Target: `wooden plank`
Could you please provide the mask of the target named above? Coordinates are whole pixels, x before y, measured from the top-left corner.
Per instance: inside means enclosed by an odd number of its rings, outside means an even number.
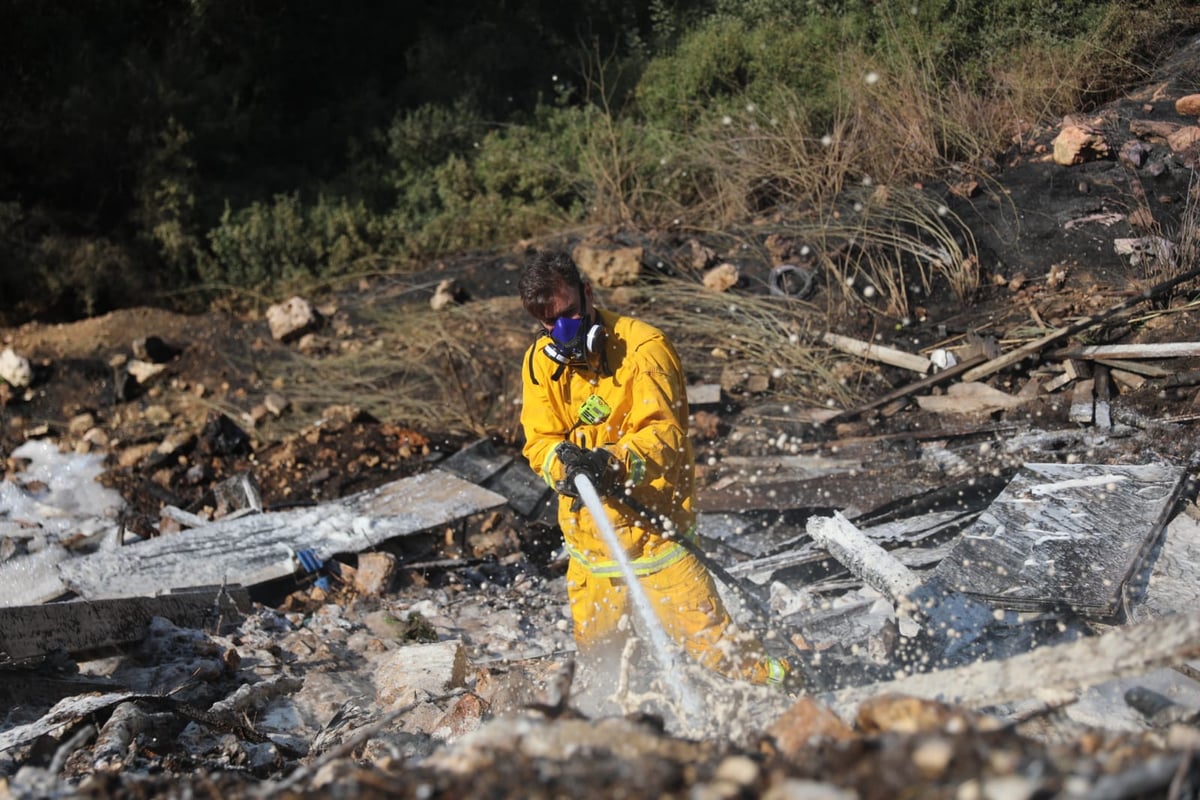
[[[1171,370],[1151,364],[1143,364],[1137,361],[1129,360],[1114,360],[1099,358],[1093,360],[1098,364],[1102,364],[1113,370],[1120,370],[1148,378],[1169,378],[1176,374]]]
[[[231,584],[251,586],[291,574],[298,568],[293,554],[311,548],[321,560],[374,547],[390,539],[415,533],[504,504],[505,497],[444,471],[432,470],[327,504],[225,520],[174,535],[157,537],[114,550],[100,552],[58,563],[56,570],[68,587],[87,600],[158,595],[168,590]],[[4,597],[8,605],[26,605]]]
[[[1094,372],[1094,390],[1095,394],[1094,409],[1094,423],[1097,428],[1103,430],[1111,430],[1113,426],[1111,415],[1110,401],[1112,390],[1109,367],[1097,363]]]
[[[821,341],[833,348],[853,355],[910,370],[922,374],[928,373],[932,367],[932,361],[928,358],[897,349],[870,343],[826,331],[821,337]]]
[[[919,578],[836,511],[832,517],[814,517],[806,524],[806,530],[816,544],[824,549],[866,583],[880,592],[895,605],[899,606],[906,602],[907,598],[920,584]]]
[[[862,459],[846,459],[832,458],[819,455],[795,455],[773,456],[726,456],[719,461],[722,470],[731,469],[737,470],[739,474],[753,474],[757,481],[774,482],[789,480],[801,480],[846,472],[854,472],[863,468]]]
[[[921,396],[915,399],[920,408],[931,413],[968,415],[973,414],[989,414],[995,411],[1015,409],[1030,402],[1032,396],[1011,395],[982,382],[962,382],[950,386],[944,394]]]
[[[47,734],[55,733],[91,715],[112,707],[119,703],[131,698],[142,696],[138,693],[126,691],[74,696],[63,699],[38,720],[0,732],[0,752],[37,739]]]
[[[1200,614],[1190,613],[1171,616],[1058,645],[1039,648],[1004,660],[983,661],[951,669],[911,675],[892,681],[842,690],[822,698],[843,719],[852,720],[862,702],[883,694],[906,695],[974,708],[982,708],[1032,698],[1047,690],[1076,691],[1120,678],[1144,674],[1200,655]]]
[[[30,606],[0,608],[0,665],[16,664],[43,657],[60,650],[73,655],[104,647],[129,644],[143,640],[152,617],[164,617],[180,627],[204,628],[224,620],[236,621],[250,606],[248,592],[239,586],[170,594],[149,598],[127,598],[89,602],[78,601]]]
[[[875,400],[841,412],[825,421],[831,423],[851,420],[866,412],[885,405],[899,399],[903,399],[954,379],[986,360],[985,356],[981,354],[953,366],[934,373],[924,378],[896,389]]]
[[[1170,374],[1165,381],[1165,386],[1170,387],[1192,386],[1200,383],[1200,370],[1193,370],[1189,371]],[[1151,377],[1160,377],[1158,376],[1148,376]],[[1122,365],[1128,367],[1128,365]]]
[[[514,459],[508,466],[487,482],[486,487],[506,497],[510,506],[525,517],[531,516],[538,508],[552,491],[542,478],[536,474],[524,459]]]
[[[1044,387],[1047,393],[1052,393],[1085,375],[1080,362],[1073,359],[1069,359],[1063,363],[1063,370],[1062,374],[1046,383]]]
[[[1095,412],[1094,389],[1094,378],[1077,382],[1071,394],[1068,416],[1070,422],[1087,425],[1092,424]]]
[[[1056,351],[1050,355],[1056,358],[1068,358],[1091,359],[1103,358],[1112,360],[1176,358],[1200,356],[1200,342],[1169,342],[1163,343],[1099,345]]]
[[[1141,581],[1131,585],[1130,595],[1138,599],[1128,609],[1130,622],[1144,622],[1154,618],[1181,612],[1200,612],[1200,582],[1196,578],[1197,566],[1200,562],[1200,515],[1194,503],[1169,522],[1159,543],[1148,562],[1151,567],[1140,575]]]
[[[1118,610],[1122,589],[1160,533],[1186,480],[1186,470],[1172,465],[1026,464],[1006,487],[962,534],[953,550],[934,571],[949,586],[964,593],[975,595],[994,605],[1019,610],[1071,609],[1079,613],[1111,616]]]
[[[1039,353],[1045,348],[1074,334],[1114,318],[1128,311],[1140,303],[1153,299],[1175,287],[1200,275],[1200,267],[1196,267],[1158,284],[1098,314],[1084,318],[1070,325],[1062,327],[1042,337],[981,365],[971,370],[963,376],[963,381],[976,381],[1008,367],[1026,358]]]
[[[1058,329],[1036,340],[1032,341],[1001,356],[986,362],[966,372],[963,376],[963,381],[978,381],[996,372],[1018,363],[1026,358],[1036,354],[1049,345],[1066,338],[1076,332],[1073,326],[1066,326]]]
[[[1118,386],[1130,391],[1136,391],[1142,388],[1146,382],[1146,378],[1139,374],[1121,369],[1110,369],[1110,376]]]
[[[695,409],[718,406],[721,402],[722,389],[720,383],[708,383],[704,384],[693,384],[686,387],[688,403],[690,408]]]

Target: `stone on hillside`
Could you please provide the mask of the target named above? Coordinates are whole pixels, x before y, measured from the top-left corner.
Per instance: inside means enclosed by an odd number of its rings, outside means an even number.
[[[1145,162],[1147,157],[1151,151],[1150,146],[1140,140],[1134,139],[1130,139],[1123,144],[1120,153],[1121,160],[1136,168],[1140,168]]]
[[[721,292],[727,291],[737,285],[740,278],[740,273],[737,267],[730,263],[724,263],[708,271],[703,277],[703,285],[710,290]]]
[[[1055,163],[1065,167],[1108,157],[1109,153],[1109,146],[1102,133],[1092,129],[1065,122],[1062,129],[1053,142],[1053,156]]]
[[[642,247],[605,248],[581,243],[573,250],[572,257],[582,273],[598,286],[612,287],[636,283],[641,271],[641,263],[644,252]]]
[[[431,308],[436,311],[451,305],[461,304],[468,298],[464,289],[453,279],[448,278],[441,281],[436,288],[430,302]]]
[[[1191,94],[1179,98],[1175,103],[1175,109],[1177,113],[1186,116],[1196,116],[1200,117],[1200,94]]]
[[[68,432],[73,436],[79,437],[96,425],[96,420],[94,415],[89,412],[83,412],[71,418],[68,422]]]
[[[131,359],[126,366],[126,372],[136,381],[139,386],[147,386],[166,371],[166,366],[161,363],[154,363],[143,361],[139,359]]]
[[[707,268],[717,257],[716,252],[693,238],[688,240],[685,245],[686,251],[685,257],[691,269],[698,272]]]
[[[0,354],[0,379],[17,388],[24,388],[29,386],[33,379],[33,370],[30,361],[10,348],[5,348]]]
[[[1180,128],[1172,133],[1167,138],[1168,144],[1174,153],[1182,153],[1193,147],[1200,142],[1200,126],[1186,126]]]
[[[296,295],[286,302],[274,305],[267,310],[266,315],[271,334],[276,341],[289,342],[311,331],[319,325],[320,318],[317,312],[309,302]]]
[[[457,699],[449,710],[432,726],[431,735],[435,738],[445,740],[454,740],[481,727],[484,714],[488,712],[488,708],[480,698],[473,694],[466,694]]]
[[[277,393],[273,392],[267,394],[263,400],[263,404],[266,410],[275,417],[279,417],[290,408],[290,402],[287,398]]]

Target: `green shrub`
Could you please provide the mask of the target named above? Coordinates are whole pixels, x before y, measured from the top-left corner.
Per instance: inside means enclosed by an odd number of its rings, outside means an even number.
[[[362,268],[365,261],[378,253],[379,223],[363,204],[323,198],[306,207],[296,194],[278,196],[270,203],[256,203],[237,211],[227,208],[218,226],[208,233],[209,251],[199,257],[200,274],[205,281],[238,289],[267,293],[310,282],[349,274]]]
[[[494,128],[424,172],[419,193],[415,187],[399,199],[388,228],[405,239],[408,252],[444,253],[454,250],[491,246],[540,233],[550,226],[575,223],[584,217],[587,181],[581,180],[581,139],[585,137],[590,112],[583,109],[540,107],[534,121]]]
[[[674,53],[654,60],[648,66],[636,90],[637,106],[651,124],[689,130],[707,114],[728,112],[747,100],[763,103],[784,89],[805,101],[807,115],[829,115],[833,108],[831,61],[828,57],[842,37],[842,23],[834,17],[810,17],[800,26],[771,20],[754,26],[734,17],[714,17],[686,35]]]

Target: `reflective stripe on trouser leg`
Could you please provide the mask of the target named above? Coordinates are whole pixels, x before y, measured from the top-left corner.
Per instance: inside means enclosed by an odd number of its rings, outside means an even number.
[[[766,657],[765,664],[767,673],[765,683],[768,685],[777,685],[782,683],[787,674],[788,670],[786,662],[772,657]]]

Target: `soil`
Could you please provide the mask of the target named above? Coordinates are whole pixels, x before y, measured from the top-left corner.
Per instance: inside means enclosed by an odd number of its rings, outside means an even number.
[[[0,385],[0,450],[10,474],[22,468],[10,453],[29,437],[52,437],[68,448],[107,453],[107,480],[128,502],[128,528],[152,536],[163,505],[173,505],[197,513],[221,508],[223,481],[252,474],[266,509],[333,499],[424,470],[474,438],[459,432],[413,429],[405,419],[381,420],[351,406],[292,421],[287,429],[255,424],[246,417],[274,388],[251,366],[284,355],[298,345],[275,341],[264,318],[215,311],[192,317],[152,308],[132,308],[69,324],[32,323],[0,332],[0,343],[33,360],[36,379],[26,392]],[[1008,349],[1020,327],[1048,330],[1108,310],[1170,275],[1116,253],[1113,240],[1159,234],[1176,237],[1191,206],[1195,152],[1173,153],[1161,137],[1136,136],[1129,128],[1134,120],[1192,124],[1174,111],[1174,101],[1195,86],[1200,74],[1200,44],[1192,44],[1166,64],[1154,79],[1127,97],[1081,118],[1100,119],[1112,154],[1071,167],[1057,166],[1051,157],[1058,126],[1032,131],[1005,154],[974,196],[964,197],[930,184],[969,226],[979,246],[986,280],[977,298],[966,308],[943,293],[925,300],[925,317],[904,328],[866,308],[829,324],[839,332],[914,352],[957,334],[993,337]],[[805,440],[815,448],[859,438],[913,444],[913,434],[941,430],[1021,431],[1070,427],[1067,402],[1048,396],[1022,410],[989,412],[966,420],[923,412],[911,403],[874,410],[833,427],[802,423]],[[1160,378],[1114,395],[1114,414],[1135,425],[1134,434],[1097,455],[1128,462],[1160,459],[1194,468],[1195,390]],[[448,259],[426,274],[370,284],[327,301],[346,313],[386,295],[426,304],[438,279],[453,278],[474,300],[514,294],[511,253]],[[1135,318],[1090,328],[1055,348],[1082,343],[1200,342],[1200,308],[1192,301],[1194,282],[1139,305]],[[750,443],[772,410],[748,397],[723,406],[694,431],[704,461],[756,454]],[[870,511],[915,492],[915,477],[868,470],[829,489]],[[144,386],[131,384],[125,373],[139,343],[158,339],[170,346],[165,375]],[[467,539],[495,538],[496,528],[526,532],[531,522],[507,509],[504,520],[471,520]],[[1034,357],[988,379],[992,385],[1018,393],[1042,361]],[[651,252],[676,252],[688,242],[682,237],[625,231],[613,239],[644,243]],[[734,291],[765,293],[770,262],[741,258],[744,280]],[[912,381],[912,376],[882,366],[879,393]],[[1130,142],[1143,142],[1149,152],[1139,168],[1118,156]],[[1177,358],[1159,365],[1173,375],[1200,369],[1198,358]],[[704,471],[709,503],[720,497],[719,470]],[[512,436],[496,435],[496,445],[519,456]],[[518,370],[523,342],[515,342],[507,359]],[[870,754],[856,753],[843,765],[847,773]],[[1065,454],[1029,452],[1030,457],[1053,460]],[[845,753],[824,763],[835,772]],[[371,336],[366,327],[341,339]]]

